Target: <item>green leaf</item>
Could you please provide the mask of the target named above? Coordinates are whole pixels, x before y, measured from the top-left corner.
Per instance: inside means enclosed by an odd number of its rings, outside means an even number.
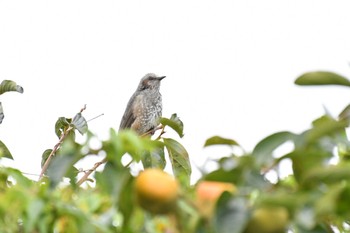
[[[128,168],[122,167],[118,167],[113,164],[114,163],[108,162],[107,162],[102,172],[96,172],[95,176],[96,180],[96,183],[97,187],[101,188],[104,192],[111,196],[111,199],[117,204],[119,200],[120,196],[123,191],[126,184],[130,181],[131,177],[131,175]]]
[[[22,87],[18,85],[14,82],[10,80],[3,80],[0,85],[0,95],[6,92],[15,91],[21,93],[23,93],[23,89]],[[0,124],[1,124],[4,118],[3,107],[2,109],[2,104],[0,101]]]
[[[45,203],[40,199],[34,199],[36,200],[32,200],[27,206],[26,210],[28,218],[27,221],[24,222],[24,227],[26,230],[26,232],[34,232],[34,228],[35,224],[39,222],[41,220],[40,217],[45,207]]]
[[[274,159],[273,156],[273,151],[278,147],[288,141],[293,141],[295,140],[297,135],[293,133],[287,131],[283,131],[281,132],[275,133],[265,138],[258,143],[255,147],[252,154],[256,159],[257,162],[259,166],[264,165],[270,165]]]
[[[313,128],[305,132],[305,139],[307,143],[311,143],[315,142],[321,138],[325,136],[331,136],[335,134],[336,133],[343,132],[348,125],[348,122],[344,120],[338,121],[334,119],[327,115],[326,115],[316,119],[313,123]]]
[[[295,178],[298,183],[302,182],[302,180],[306,173],[326,163],[333,155],[332,151],[326,150],[324,148],[320,148],[312,146],[308,147],[304,148],[304,147],[299,148],[292,152],[288,154],[288,157],[292,159],[292,163],[293,173]],[[307,187],[312,184],[310,183],[302,183]]]
[[[120,185],[122,185],[121,189],[120,190],[120,194],[118,195],[119,199],[118,202],[118,206],[120,211],[123,215],[124,220],[123,223],[123,229],[127,229],[132,221],[133,214],[136,206],[135,205],[135,201],[136,197],[134,194],[134,177],[133,177],[127,173],[125,173],[125,179],[123,179]],[[126,231],[121,231],[124,232],[128,232]]]
[[[180,143],[173,139],[167,138],[163,138],[165,147],[166,147],[168,152],[174,174],[184,185],[188,185],[189,183],[192,170],[191,169],[191,165],[189,160],[189,156],[186,150]]]
[[[29,179],[22,174],[22,172],[16,169],[7,167],[0,167],[0,177],[3,178],[2,174],[3,175],[4,174],[7,180],[7,177],[11,176],[11,178],[15,180],[18,185],[23,187],[26,188],[30,187],[33,183],[32,180]],[[3,181],[2,179],[1,181]]]
[[[235,141],[231,139],[224,138],[219,136],[214,136],[206,140],[205,145],[204,143],[204,147],[215,145],[224,145],[235,146],[239,146],[239,144]]]
[[[350,121],[350,104],[346,106],[343,111],[339,114],[338,118],[340,119],[338,120],[345,120]]]
[[[255,203],[257,207],[277,207],[277,206],[286,208],[290,211],[293,211],[298,205],[298,207],[302,204],[304,200],[302,195],[298,196],[294,192],[294,195],[292,195],[288,192],[282,191],[282,188],[277,191],[272,193],[266,192],[261,194],[259,198]]]
[[[50,179],[50,188],[54,188],[58,184],[59,184],[64,176],[70,178],[70,182],[73,186],[77,183],[75,182],[78,171],[73,165],[83,157],[81,153],[81,145],[77,143],[71,138],[66,138],[60,148],[57,154],[53,158],[50,162],[51,162],[48,168],[47,173]]]
[[[43,167],[45,163],[52,151],[52,149],[47,149],[43,152],[42,156],[41,165],[41,167]]]
[[[13,160],[12,154],[10,152],[4,143],[0,140],[0,158],[4,157],[9,159]]]
[[[79,133],[83,135],[84,134],[88,131],[88,127],[87,122],[84,117],[83,117],[81,113],[77,113],[74,117],[71,123],[74,127],[76,129],[80,132]]]
[[[295,80],[295,84],[300,85],[335,85],[350,86],[350,81],[344,77],[338,74],[332,72],[322,71],[318,71],[316,72],[309,72],[302,75]]]
[[[117,134],[112,128],[110,131],[111,135],[109,141],[105,142],[105,146],[107,150],[107,156],[109,161],[113,161],[117,164],[119,164],[122,156],[127,153],[131,156],[134,161],[139,162],[143,157],[141,156],[145,153],[153,151],[158,148],[164,147],[163,143],[159,141],[154,141],[147,137],[141,137],[132,130],[126,129],[127,130],[122,130]],[[110,145],[111,147],[107,146]]]
[[[339,142],[338,141],[337,150],[338,154],[340,158],[340,160],[344,160],[348,161],[350,158],[350,142],[343,140],[345,141]]]
[[[3,107],[2,108],[2,104],[0,101],[0,124],[1,124],[4,118]]]
[[[346,186],[341,183],[335,183],[337,184],[331,186],[327,192],[321,197],[317,199],[315,207],[315,211],[317,216],[328,216],[333,213],[337,213],[337,208],[340,203],[341,196]]]
[[[47,175],[49,176],[50,182],[50,188],[54,188],[61,182],[63,177],[71,176],[73,174],[77,175],[78,171],[73,165],[79,160],[76,156],[62,155],[58,156],[56,155],[51,161],[51,162],[47,171]]]
[[[3,80],[0,85],[0,95],[6,92],[14,91],[16,92],[23,93],[24,90],[23,87],[22,87],[18,85],[13,81],[9,80]]]
[[[120,131],[117,137],[119,137],[121,141],[122,147],[126,153],[127,153],[137,162],[139,162],[141,159],[141,155],[145,148],[141,137],[131,130],[122,130],[124,131]]]
[[[296,225],[295,227],[297,231],[295,232],[302,233],[334,233],[334,232],[331,227],[324,223],[318,225],[312,229],[306,229],[300,226]]]
[[[330,184],[338,182],[342,180],[350,180],[350,165],[337,165],[339,166],[334,166],[324,167],[322,166],[316,167],[306,172],[306,173],[303,178],[303,183],[308,184],[313,184],[326,183]]]
[[[160,148],[157,148],[154,150],[149,151],[149,150],[144,151],[143,155],[142,156],[142,163],[145,169],[146,168],[159,168],[163,170],[165,167],[166,166],[166,162],[164,154],[164,147]]]
[[[109,140],[104,141],[102,149],[105,151],[106,151],[108,161],[112,162],[114,165],[118,165],[118,167],[123,167],[122,163],[121,162],[122,156],[126,153],[124,147],[124,145],[120,137],[113,128],[110,128],[110,136]],[[120,134],[122,132],[121,130]]]
[[[71,122],[71,118],[59,117],[55,124],[55,131],[56,135],[60,138],[61,136],[69,126]]]
[[[216,181],[227,182],[233,183],[238,186],[242,185],[243,186],[249,186],[250,188],[254,188],[262,190],[270,187],[270,184],[264,177],[261,173],[260,169],[256,168],[253,157],[248,155],[240,156],[232,158],[227,158],[223,160],[220,164],[220,169],[217,169],[207,174],[203,178],[206,180]],[[227,163],[227,165],[224,164]]]
[[[243,180],[243,170],[239,168],[236,168],[228,171],[221,168],[213,171],[205,175],[204,179],[206,180],[215,181],[225,182],[229,182],[233,183],[238,184],[239,181]]]
[[[169,126],[171,128],[175,131],[176,131],[179,136],[182,137],[184,136],[183,131],[184,126],[183,123],[177,115],[175,112],[171,117],[170,119],[166,118],[160,118],[160,123],[165,126]]]
[[[214,217],[214,226],[215,232],[226,233],[240,233],[244,230],[249,219],[249,211],[247,207],[247,203],[245,199],[241,198],[233,198],[228,192],[224,192],[219,199],[217,203],[215,216]]]

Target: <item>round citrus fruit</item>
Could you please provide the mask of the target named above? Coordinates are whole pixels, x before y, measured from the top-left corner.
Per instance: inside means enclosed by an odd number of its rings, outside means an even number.
[[[250,221],[245,232],[248,233],[254,233],[258,232],[265,233],[281,233],[286,232],[286,228],[288,224],[289,219],[289,215],[288,210],[284,207],[262,207],[253,211],[253,213]]]
[[[217,201],[221,194],[225,191],[227,191],[231,193],[235,193],[237,189],[236,190],[236,186],[231,183],[214,181],[202,181],[197,184],[196,189],[196,203],[199,210],[201,214],[205,217],[210,217],[213,212],[214,209]]]
[[[145,209],[152,213],[157,214],[161,214],[166,213],[172,210],[175,205],[178,196],[179,190],[179,186],[177,182],[173,177],[163,171],[163,170],[151,168],[153,169],[147,169],[141,172],[136,179],[135,184],[136,194],[139,204]]]

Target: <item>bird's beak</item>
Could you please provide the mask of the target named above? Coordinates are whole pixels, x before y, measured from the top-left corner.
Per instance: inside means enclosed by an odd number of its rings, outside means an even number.
[[[158,77],[159,82],[160,81],[166,77],[167,76],[160,76],[162,77]]]

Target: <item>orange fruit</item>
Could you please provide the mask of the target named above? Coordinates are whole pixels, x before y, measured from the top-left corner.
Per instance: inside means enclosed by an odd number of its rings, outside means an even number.
[[[136,179],[135,184],[136,194],[139,204],[146,210],[152,213],[157,214],[163,214],[173,210],[178,196],[179,190],[179,186],[177,181],[170,175],[160,169],[152,169],[147,169],[141,172]]]
[[[235,193],[237,190],[236,186],[231,183],[214,181],[201,181],[197,184],[196,189],[196,203],[199,210],[201,214],[205,217],[210,217],[212,214],[214,210],[216,203],[218,199],[224,191],[227,191],[231,193]]]

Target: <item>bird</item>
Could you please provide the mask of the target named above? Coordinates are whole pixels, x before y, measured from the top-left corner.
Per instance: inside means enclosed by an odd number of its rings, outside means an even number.
[[[138,135],[153,134],[155,129],[159,124],[159,120],[162,115],[162,96],[160,92],[160,82],[167,76],[158,76],[153,73],[148,73],[141,79],[137,88],[129,100],[122,118],[120,124],[119,131],[126,129],[131,129],[135,131]]]

